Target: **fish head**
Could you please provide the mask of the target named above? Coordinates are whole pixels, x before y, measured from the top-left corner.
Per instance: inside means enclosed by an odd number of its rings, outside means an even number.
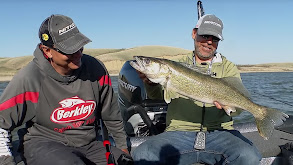
[[[170,73],[170,69],[169,69],[168,65],[164,64],[164,63],[162,60],[162,59],[150,57],[138,56],[134,56],[134,59],[136,60],[130,61],[130,65],[138,71],[144,74],[148,79],[154,83],[158,83],[162,85],[166,82],[167,78]]]

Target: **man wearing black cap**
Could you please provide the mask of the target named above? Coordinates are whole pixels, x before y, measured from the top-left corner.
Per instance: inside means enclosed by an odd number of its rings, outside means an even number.
[[[106,150],[101,142],[96,141],[97,137],[96,121],[102,118],[109,131],[111,132],[118,148],[113,147],[112,151],[116,161],[124,152],[128,153],[126,143],[126,137],[120,112],[114,94],[109,75],[102,62],[90,56],[83,54],[83,46],[92,41],[80,32],[71,18],[61,15],[52,15],[45,20],[42,24],[39,31],[39,35],[41,42],[37,47],[34,53],[34,59],[13,78],[2,94],[0,100],[0,164],[6,162],[11,162],[12,156],[9,146],[10,132],[17,126],[27,123],[28,128],[27,132],[24,136],[24,156],[28,165],[59,165],[106,164]]]
[[[189,100],[184,98],[175,98],[168,106],[166,123],[167,127],[165,132],[152,137],[140,145],[134,150],[132,155],[136,165],[165,164],[170,164],[185,165],[197,163],[212,164],[253,165],[259,164],[261,159],[261,155],[254,145],[238,131],[233,129],[233,122],[232,117],[227,115],[220,105],[216,102],[213,104],[206,104],[201,102]],[[194,41],[194,52],[181,61],[201,68],[213,77],[218,78],[228,77],[236,85],[237,83],[244,95],[247,93],[241,82],[240,74],[236,66],[219,53],[216,52],[220,40],[223,40],[222,29],[223,31],[223,24],[221,20],[214,15],[204,15],[198,21],[196,26],[192,32],[192,37]],[[154,99],[163,98],[162,86],[152,83],[146,78],[144,74],[140,73],[140,77],[143,79],[149,97]],[[238,109],[237,112],[232,113],[232,116],[240,113]]]

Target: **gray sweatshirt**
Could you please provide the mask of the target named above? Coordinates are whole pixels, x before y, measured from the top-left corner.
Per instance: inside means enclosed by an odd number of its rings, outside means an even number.
[[[111,83],[110,77],[103,63],[93,57],[87,55],[83,55],[82,60],[82,66],[78,69],[74,71],[72,75],[68,76],[63,76],[57,73],[37,46],[34,55],[34,59],[25,67],[18,72],[10,82],[1,96],[0,101],[0,128],[10,131],[19,126],[29,121],[33,124],[28,128],[28,132],[24,137],[25,142],[31,138],[43,138],[61,142],[69,146],[80,147],[88,144],[96,139],[96,130],[95,122],[100,118],[102,118],[107,128],[112,134],[118,148],[126,148],[126,137],[121,116]]]

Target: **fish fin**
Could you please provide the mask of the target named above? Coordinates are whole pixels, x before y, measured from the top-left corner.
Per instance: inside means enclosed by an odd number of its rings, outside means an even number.
[[[249,98],[251,98],[251,95],[250,94],[243,84],[241,80],[242,79],[240,79],[236,77],[227,77],[223,78],[220,78],[229,85],[235,88],[236,89],[245,96]]]
[[[171,99],[173,99],[181,97],[186,99],[190,99],[189,98],[179,94],[177,92],[170,90],[164,89],[164,99],[166,103],[170,103],[171,101]]]
[[[166,89],[164,91],[164,99],[167,104],[171,102],[171,99],[176,97],[176,95],[174,94],[175,93],[170,91]]]
[[[205,68],[199,67],[194,65],[181,62],[179,62],[180,64],[192,70],[205,75],[210,75],[207,73],[207,69]]]
[[[226,105],[221,105],[222,107],[225,111],[228,116],[232,116],[231,115],[232,112],[236,112],[236,111],[235,107],[225,106]]]
[[[286,118],[288,118],[290,117],[286,114],[280,111],[273,109],[264,107],[265,112],[265,116],[260,119],[259,118],[255,118],[256,120],[256,124],[259,132],[262,137],[266,140],[268,140],[271,135],[272,135],[274,127],[282,125]]]

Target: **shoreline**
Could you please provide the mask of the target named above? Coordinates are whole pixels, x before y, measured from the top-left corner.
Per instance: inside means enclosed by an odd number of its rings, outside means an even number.
[[[293,71],[288,70],[290,71],[273,70],[275,71],[268,70],[270,71],[266,70],[240,70],[240,73],[267,73],[282,72],[293,72]],[[14,76],[0,76],[0,82],[4,82],[11,81],[13,77]],[[112,73],[114,74],[110,74],[110,76],[119,76],[119,73]]]
[[[10,80],[14,77],[12,76],[0,76],[0,82],[12,81]]]
[[[0,82],[4,82],[11,81],[14,76],[0,76]],[[117,76],[120,74],[110,74],[110,76]]]

